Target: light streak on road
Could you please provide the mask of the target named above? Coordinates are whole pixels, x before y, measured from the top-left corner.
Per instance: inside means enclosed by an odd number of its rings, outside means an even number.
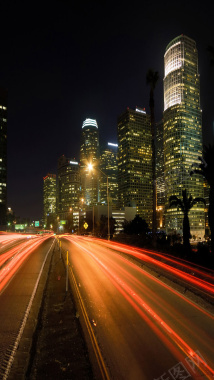
[[[38,235],[34,235],[18,234],[19,233],[15,234],[16,233],[6,234],[7,233],[0,235],[0,249],[6,245],[16,241],[19,240],[23,239],[36,238],[37,236]]]
[[[44,237],[38,236],[32,239],[26,238],[19,239],[15,241],[11,240],[11,244],[7,244],[7,252],[4,247],[4,253],[0,254],[3,263],[0,268],[0,362],[0,379],[6,379],[23,377],[27,368],[31,345],[31,333],[33,334],[37,316],[42,299],[45,284],[48,273],[44,268],[48,268],[54,249],[55,244],[55,240],[49,235]],[[12,370],[12,365],[18,349],[18,357],[17,362]],[[30,321],[26,331],[25,329],[27,321]],[[33,304],[33,312],[30,317],[30,312]],[[34,298],[37,293],[37,299]],[[20,340],[23,336],[23,341]],[[17,371],[16,364],[19,370]]]
[[[118,248],[124,251],[127,250],[127,253],[137,253],[142,254],[151,255],[155,258],[164,260],[164,262],[168,262],[168,264],[175,265],[184,271],[185,270],[189,271],[194,272],[194,275],[203,276],[204,279],[205,275],[208,278],[214,283],[214,271],[197,264],[192,263],[184,259],[180,258],[176,258],[169,254],[165,253],[163,254],[152,250],[139,248],[127,246],[124,244],[117,243],[113,242],[113,246],[118,250]],[[110,247],[110,243],[109,245],[105,240],[101,240],[105,245]]]
[[[8,250],[0,255],[0,269],[2,269],[3,265],[9,260],[13,259],[14,256],[18,254],[20,250],[22,250],[25,246],[30,245],[31,245],[31,242],[27,241],[20,243],[19,245]]]
[[[16,272],[22,264],[26,259],[33,251],[35,249],[47,239],[49,238],[47,235],[47,237],[37,238],[37,239],[24,242],[15,247],[0,255],[0,294],[4,288],[10,281]]]
[[[103,278],[107,278],[117,291],[117,297],[121,296],[134,311],[139,315],[141,319],[163,343],[174,356],[180,362],[184,356],[190,357],[195,366],[209,379],[214,378],[214,365],[212,352],[210,350],[214,343],[212,334],[214,330],[210,331],[210,337],[207,333],[207,326],[214,325],[214,316],[184,296],[127,259],[113,251],[111,249],[131,254],[147,262],[155,263],[160,268],[164,267],[172,274],[184,279],[194,285],[202,288],[209,292],[213,292],[213,284],[194,277],[166,264],[152,258],[143,253],[129,247],[112,243],[101,243],[95,239],[68,237],[64,237],[78,248],[78,254],[70,253],[70,259],[76,273],[82,283],[87,282],[87,276],[91,275],[86,270],[86,263],[92,272],[93,270],[95,275],[102,277],[99,271],[103,273]],[[201,324],[196,318],[200,318],[208,322],[203,331]],[[91,294],[93,286],[89,290],[85,285],[85,292]],[[188,320],[191,315],[197,315],[193,321]],[[199,348],[206,360],[196,352]],[[95,323],[98,327],[102,322],[102,317],[99,323]],[[94,262],[94,266],[89,260],[89,257]],[[167,293],[167,298],[161,295]],[[81,266],[78,262],[78,257],[81,262]],[[83,266],[83,275],[80,271]],[[96,303],[92,299],[90,303]],[[108,309],[112,306],[108,304]],[[94,281],[96,284],[96,276]],[[103,280],[105,284],[107,280]]]
[[[154,265],[158,268],[160,268],[177,277],[186,281],[190,284],[197,287],[206,292],[214,296],[214,271],[210,269],[208,274],[206,267],[204,268],[194,265],[192,265],[183,260],[183,262],[172,258],[167,255],[160,254],[150,250],[139,249],[116,243],[109,243],[104,240],[95,239],[107,247],[127,254],[135,257],[145,263],[149,263]],[[168,262],[168,265],[166,262],[162,262],[148,255],[151,254]],[[188,269],[189,273],[185,273]],[[93,241],[93,238],[88,241]],[[179,265],[180,269],[177,268]],[[207,280],[202,279],[206,278]]]
[[[140,254],[153,255],[151,256],[158,258],[156,259],[161,259],[170,264],[179,268],[183,271],[189,271],[193,273],[194,271],[194,276],[196,276],[197,275],[200,279],[200,276],[208,278],[213,284],[214,282],[214,271],[197,264],[192,263],[186,260],[181,258],[176,258],[176,260],[173,256],[166,253],[162,254],[148,249],[133,248],[133,246],[131,250],[129,246],[128,251],[128,253],[132,253],[134,250],[134,253],[138,252]],[[121,244],[116,243],[116,245],[114,242],[115,248],[119,247],[123,250],[126,246]]]

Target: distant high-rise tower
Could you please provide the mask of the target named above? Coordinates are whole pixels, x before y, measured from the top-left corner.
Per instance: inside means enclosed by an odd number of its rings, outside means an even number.
[[[136,211],[148,224],[151,228],[152,222],[152,166],[151,131],[150,116],[142,109],[138,107],[134,110],[127,108],[125,112],[118,117],[118,143],[119,147],[118,154],[118,185],[120,206],[132,206],[136,207]]]
[[[82,195],[84,199],[85,204],[90,205],[97,205],[99,198],[99,171],[96,171],[96,165],[98,168],[99,162],[99,137],[97,121],[96,120],[87,118],[83,123],[82,128],[81,140],[80,157],[81,172],[82,190]],[[89,163],[94,165],[94,171],[89,172],[87,167]]]
[[[0,89],[0,229],[6,229],[7,219],[7,215],[6,217],[7,211],[7,91],[2,89]]]
[[[157,190],[157,206],[164,206],[165,204],[165,191],[164,170],[164,162],[163,141],[163,121],[160,121],[160,122],[156,124],[156,170]]]
[[[100,179],[100,200],[102,204],[107,204],[107,175],[108,177],[108,187],[109,199],[109,203],[112,207],[112,209],[116,209],[118,206],[118,144],[108,142],[107,147],[102,150],[100,158],[100,168],[104,175],[101,172]]]
[[[161,229],[165,227],[165,221],[164,217],[165,209],[165,190],[164,169],[164,162],[163,141],[163,122],[162,120],[156,124],[156,177],[157,187],[156,185],[157,193],[157,209],[156,207],[157,213],[157,229]]]
[[[198,56],[195,41],[186,36],[181,35],[170,42],[166,48],[164,59],[165,74],[164,81],[164,117],[163,115],[164,127],[163,137],[164,145],[164,154],[166,197],[167,203],[171,195],[175,195],[181,198],[183,189],[186,189],[189,195],[193,197],[203,197],[203,178],[197,175],[190,177],[191,165],[198,162],[198,156],[202,156],[202,113],[200,107],[200,81],[198,71]],[[191,235],[204,236],[204,206],[200,203],[193,207],[189,214],[190,219]],[[166,216],[166,226],[167,232],[176,230],[178,232],[182,230],[182,223],[183,215],[181,211],[174,207],[167,209]]]
[[[51,227],[50,226],[53,222],[55,217],[56,209],[56,174],[47,174],[43,179],[43,199],[44,217],[44,221],[47,228]]]
[[[81,184],[80,177],[80,168],[79,164],[75,159],[71,159],[67,158],[63,155],[58,159],[57,178],[57,214],[61,220],[65,220],[70,219],[72,213],[79,211],[80,201],[80,188]]]

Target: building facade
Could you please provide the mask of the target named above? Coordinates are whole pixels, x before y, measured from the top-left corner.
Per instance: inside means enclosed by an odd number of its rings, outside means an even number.
[[[163,137],[164,161],[164,169],[166,192],[166,228],[167,232],[173,231],[182,232],[182,225],[183,215],[181,211],[176,208],[168,208],[168,202],[170,195],[175,195],[182,199],[182,190],[186,189],[189,195],[193,197],[203,197],[203,178],[197,175],[190,177],[191,165],[198,162],[198,156],[202,156],[202,113],[200,107],[200,80],[198,70],[198,55],[195,41],[186,36],[181,35],[170,42],[166,48],[164,59],[164,94]],[[204,236],[204,208],[203,204],[197,204],[190,212],[190,221],[191,233],[199,237]]]
[[[118,144],[108,142],[106,147],[101,151],[100,162],[100,168],[101,172],[100,177],[100,203],[107,205],[107,175],[108,177],[108,187],[109,205],[115,210],[118,206]]]
[[[58,222],[67,230],[78,228],[79,224],[79,214],[81,199],[81,188],[80,169],[80,165],[75,159],[71,159],[67,158],[63,155],[58,159],[57,176],[57,212]]]
[[[125,112],[119,116],[118,121],[118,187],[120,207],[136,207],[136,213],[146,220],[146,221],[151,229],[152,223],[152,152],[151,143],[152,139],[151,134],[151,129],[150,116],[146,114],[145,110],[138,107],[134,110],[127,108]]]
[[[162,120],[156,124],[156,179],[157,187],[156,185],[157,193],[157,205],[156,209],[157,223],[157,228],[160,229],[164,229],[165,227],[165,189],[164,168],[164,161],[163,140],[163,122]]]
[[[0,229],[6,229],[7,223],[7,91],[3,89],[0,89]]]
[[[50,173],[43,177],[43,215],[44,223],[47,228],[50,228],[50,225],[54,222],[56,214],[56,174],[50,174]]]
[[[82,196],[86,205],[90,206],[95,205],[99,202],[99,178],[100,174],[98,170],[95,169],[99,167],[99,153],[100,155],[99,146],[99,134],[97,121],[93,119],[87,118],[82,125],[81,141],[80,154],[80,164],[82,187]],[[93,165],[93,170],[89,172],[88,165],[89,164]]]

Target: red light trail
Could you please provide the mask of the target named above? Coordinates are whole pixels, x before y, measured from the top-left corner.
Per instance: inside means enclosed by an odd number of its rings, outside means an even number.
[[[46,237],[39,238],[35,239],[32,243],[32,240],[28,240],[19,244],[19,245],[5,252],[0,255],[0,294],[4,288],[9,282],[18,269],[22,264],[27,257],[29,255],[42,243],[43,243],[45,239],[48,239],[48,236]],[[12,241],[12,238],[8,240]]]
[[[90,241],[96,240],[97,243],[102,242],[105,246],[127,254],[135,257],[143,262],[152,264],[177,277],[185,281],[195,287],[213,296],[214,296],[214,272],[210,269],[208,274],[206,268],[199,267],[195,265],[191,265],[190,263],[186,264],[187,262],[183,260],[182,263],[180,261],[165,255],[157,253],[154,251],[135,248],[131,247],[122,244],[111,242],[106,242],[105,240],[95,239],[91,239]],[[162,262],[148,255],[149,254],[161,258],[168,262],[168,264]],[[175,265],[180,268],[181,269],[175,268]],[[202,277],[206,278],[208,280],[204,280]]]
[[[172,305],[168,304],[142,282],[137,279],[132,272],[136,271],[145,277],[149,278],[160,285],[160,292],[162,287],[166,289],[194,308],[198,310],[208,318],[214,321],[214,316],[197,305],[181,294],[147,272],[127,259],[117,254],[113,251],[106,251],[104,247],[110,248],[114,250],[125,252],[142,260],[156,265],[160,268],[163,268],[170,273],[208,292],[213,293],[214,289],[213,284],[185,273],[179,270],[146,255],[145,251],[138,251],[127,246],[104,242],[97,239],[70,237],[64,237],[69,240],[88,255],[89,255],[118,291],[150,327],[176,357],[180,361],[183,355],[189,356],[196,367],[210,379],[214,377],[214,370],[201,356],[197,354],[197,347],[192,346],[191,342],[194,337],[200,342],[200,336],[196,328],[188,331],[191,335],[190,344],[181,334],[176,331],[176,324],[169,325],[168,320],[173,321],[173,315],[175,310]],[[144,298],[141,292],[151,299],[155,300],[158,313]],[[187,332],[189,327],[187,327],[181,315],[176,317],[179,321],[179,328],[184,328]],[[99,245],[98,252],[94,251],[93,246],[88,243],[94,243]],[[175,259],[168,258],[168,263],[177,263]],[[119,263],[126,263],[127,270]],[[164,318],[163,316],[166,309],[168,316]],[[200,267],[199,271],[201,276],[203,272]],[[206,342],[202,341],[200,343],[206,346]],[[118,261],[113,259],[119,256]],[[192,267],[187,264],[188,270]],[[82,245],[87,243],[87,247]]]

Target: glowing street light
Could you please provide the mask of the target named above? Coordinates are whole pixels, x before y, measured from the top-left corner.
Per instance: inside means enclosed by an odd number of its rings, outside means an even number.
[[[108,240],[110,240],[110,231],[109,216],[109,198],[108,191],[109,193],[108,188],[108,175],[103,172],[102,170],[97,167],[95,168],[100,171],[107,179],[107,201],[108,217]],[[90,162],[88,165],[88,168],[89,172],[93,170],[93,166]]]
[[[89,162],[88,167],[89,173],[92,169],[93,171],[93,166],[91,162],[90,164]]]

